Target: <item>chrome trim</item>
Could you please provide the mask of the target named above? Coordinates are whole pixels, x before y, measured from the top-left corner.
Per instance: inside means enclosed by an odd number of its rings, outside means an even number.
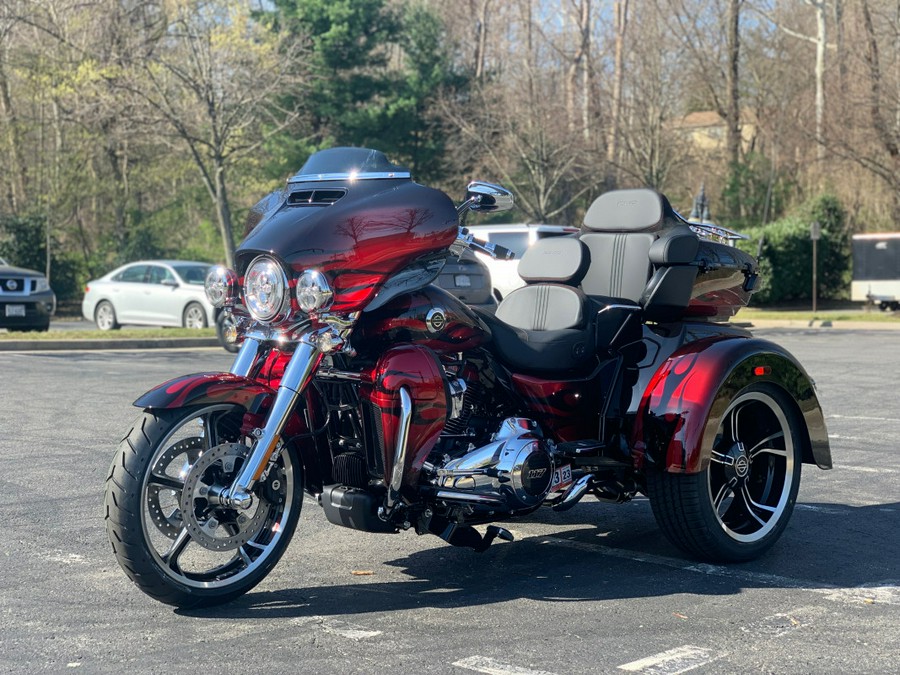
[[[590,487],[595,476],[587,474],[571,485],[565,493],[558,499],[553,501],[551,508],[555,511],[559,512],[569,510],[578,503]]]
[[[601,308],[597,313],[598,316],[609,310],[618,309],[633,311],[639,311],[643,308],[637,305],[610,304]]]
[[[256,362],[258,356],[260,343],[255,337],[246,336],[244,340],[229,372],[232,374],[244,377],[249,377],[251,371]]]
[[[357,372],[343,371],[338,370],[332,367],[328,367],[326,368],[321,368],[316,372],[315,377],[317,379],[340,381],[362,382],[363,378],[362,374]]]
[[[336,173],[295,175],[289,180],[289,184],[308,182],[318,182],[348,180],[352,181],[357,180],[407,179],[411,178],[411,173],[407,171],[398,171],[394,172]]]
[[[453,501],[470,502],[495,506],[506,508],[508,506],[505,500],[475,493],[468,493],[445,490],[439,490],[435,496],[438,499]]]
[[[280,434],[293,411],[300,395],[309,384],[324,355],[316,347],[318,332],[314,332],[305,336],[298,346],[286,368],[274,401],[267,417],[260,436],[255,442],[240,473],[229,487],[227,495],[223,499],[233,506],[242,508],[248,497],[252,497],[250,491],[272,455],[280,439]]]
[[[399,501],[405,465],[409,431],[413,411],[412,400],[406,388],[402,386],[399,391],[401,409],[397,437],[393,468],[385,503],[386,511],[385,516],[389,516]]]

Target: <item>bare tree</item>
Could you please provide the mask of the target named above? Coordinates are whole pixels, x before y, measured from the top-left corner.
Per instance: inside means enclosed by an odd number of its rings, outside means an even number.
[[[131,80],[121,86],[145,103],[149,111],[167,124],[170,139],[187,148],[213,205],[222,241],[226,264],[233,265],[234,236],[227,173],[238,158],[258,150],[268,138],[282,131],[298,119],[299,110],[281,108],[279,93],[297,86],[302,80],[299,42],[285,33],[274,32],[254,21],[249,0],[232,0],[210,3],[199,0],[176,0],[165,33],[153,50],[132,72]]]

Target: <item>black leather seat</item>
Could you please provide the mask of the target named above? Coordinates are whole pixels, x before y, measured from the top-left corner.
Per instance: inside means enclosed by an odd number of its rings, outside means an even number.
[[[593,304],[578,287],[591,263],[588,248],[575,237],[555,237],[540,240],[527,251],[520,261],[518,270],[527,285],[513,291],[499,304],[495,315],[480,312],[492,331],[495,352],[502,361],[519,371],[542,373],[576,370],[596,361],[594,319],[596,312]]]

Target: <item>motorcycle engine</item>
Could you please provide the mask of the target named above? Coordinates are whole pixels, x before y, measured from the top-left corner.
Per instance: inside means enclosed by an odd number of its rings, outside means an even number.
[[[437,498],[451,502],[459,502],[512,512],[529,509],[540,504],[549,492],[553,474],[553,460],[544,440],[537,431],[536,422],[522,418],[506,418],[487,445],[469,451],[462,456],[445,462],[442,466],[435,467]]]

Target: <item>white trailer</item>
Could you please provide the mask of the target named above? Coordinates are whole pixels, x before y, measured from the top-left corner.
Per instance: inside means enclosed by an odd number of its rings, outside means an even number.
[[[889,233],[870,233],[853,235],[852,240],[853,266],[853,276],[851,286],[851,300],[876,304],[883,310],[895,311],[900,309],[900,231]]]

